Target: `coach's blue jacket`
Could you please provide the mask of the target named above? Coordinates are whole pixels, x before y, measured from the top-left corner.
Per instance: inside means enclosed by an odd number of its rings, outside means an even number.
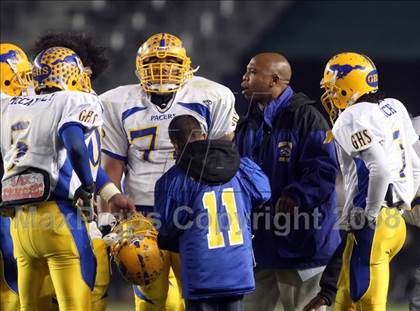
[[[265,109],[262,116],[254,111],[238,126],[235,141],[242,156],[247,155],[252,157],[262,168],[269,178],[272,191],[271,207],[266,208],[266,213],[270,213],[270,217],[252,217],[255,237],[253,243],[258,269],[279,269],[296,268],[301,269],[325,265],[334,252],[340,241],[338,230],[334,228],[337,219],[336,206],[335,181],[338,169],[335,149],[332,142],[325,143],[328,124],[319,111],[313,106],[315,102],[302,93],[295,93],[289,86],[279,97],[271,102]],[[291,197],[298,205],[298,214],[275,215],[273,207],[282,194]],[[261,117],[262,121],[256,125]]]

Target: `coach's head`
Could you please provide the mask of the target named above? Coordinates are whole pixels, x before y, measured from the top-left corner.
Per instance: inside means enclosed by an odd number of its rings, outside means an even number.
[[[261,53],[256,55],[251,59],[243,76],[241,85],[242,89],[242,93],[249,102],[253,104],[256,103],[265,106],[272,100],[280,96],[289,84],[291,77],[291,68],[289,63],[283,55],[276,53]]]

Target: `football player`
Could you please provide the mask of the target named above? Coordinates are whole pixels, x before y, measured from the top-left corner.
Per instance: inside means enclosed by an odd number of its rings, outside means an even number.
[[[416,190],[414,176],[418,170],[413,145],[418,139],[405,108],[402,103],[395,99],[382,97],[378,91],[378,75],[374,64],[367,56],[355,53],[341,53],[331,58],[326,66],[321,86],[326,90],[320,99],[334,124],[332,129],[346,189],[346,201],[343,212],[348,231],[341,269],[338,280],[338,290],[335,303],[335,310],[386,310],[386,303],[389,280],[389,263],[403,246],[406,232],[405,224],[401,214],[402,210],[409,209]],[[314,300],[304,310],[316,309],[320,305]]]
[[[269,180],[260,168],[248,158],[241,158],[232,142],[224,140],[207,140],[207,136],[202,130],[198,121],[192,115],[181,115],[174,117],[169,126],[169,136],[178,155],[177,163],[156,182],[155,201],[155,208],[161,216],[161,223],[158,240],[162,249],[168,244],[170,249],[179,244],[179,250],[181,261],[182,286],[183,296],[186,300],[186,309],[190,311],[211,310],[221,310],[236,311],[243,310],[242,297],[255,289],[253,269],[250,217],[252,206],[257,207],[268,201],[271,195]]]
[[[231,138],[236,125],[237,117],[234,106],[234,96],[228,88],[202,77],[194,76],[190,60],[180,39],[168,33],[161,33],[152,36],[143,43],[138,50],[136,61],[136,71],[140,84],[120,86],[105,93],[100,96],[105,106],[104,118],[103,163],[105,170],[115,184],[120,184],[125,172],[124,190],[133,197],[138,211],[146,213],[153,211],[154,201],[154,188],[156,180],[174,164],[174,150],[168,135],[168,125],[175,116],[182,114],[189,114],[196,117],[203,129],[212,139],[224,137]],[[178,257],[165,253],[166,268],[157,281],[148,287],[135,287],[136,310],[163,310],[169,289],[167,309],[172,310],[183,309],[179,296],[175,281],[168,282],[169,264],[177,265]],[[175,302],[170,304],[169,299]],[[105,206],[102,212],[106,212]]]
[[[5,173],[2,180],[2,197],[4,206],[14,208],[11,229],[15,249],[14,253],[18,263],[18,284],[21,309],[35,310],[39,309],[39,294],[42,280],[50,273],[60,310],[91,310],[91,292],[95,280],[96,262],[85,222],[86,217],[81,214],[79,206],[88,212],[87,217],[92,217],[92,197],[95,190],[111,205],[116,205],[130,209],[129,202],[109,180],[99,166],[100,151],[97,137],[92,138],[96,143],[88,147],[84,140],[95,134],[95,129],[102,124],[102,109],[98,96],[91,94],[90,79],[80,59],[74,51],[61,47],[55,47],[43,51],[36,57],[32,73],[35,81],[35,91],[40,95],[11,98],[2,108],[2,137],[1,144]]]
[[[0,89],[1,105],[9,98],[14,96],[27,95],[29,86],[32,86],[32,66],[23,50],[14,44],[6,43],[0,43]],[[16,261],[13,256],[13,245],[10,233],[10,218],[0,216],[0,310],[11,311],[19,310],[19,304],[17,282],[17,266]],[[0,166],[0,177],[3,177],[3,163],[0,156],[1,165]]]
[[[403,217],[407,223],[415,226],[420,227],[420,189],[418,189],[416,196],[412,203],[413,208],[404,212]],[[420,266],[418,266],[414,275],[414,279],[415,283],[410,300],[410,311],[416,311],[420,310]],[[411,120],[414,128],[417,134],[420,134],[420,117],[418,116]],[[420,157],[420,140],[415,145],[415,149],[418,156]]]
[[[32,52],[36,55],[42,51],[55,46],[60,46],[68,48],[74,51],[80,58],[89,75],[90,80],[94,82],[97,77],[101,75],[108,65],[108,61],[104,54],[105,49],[95,44],[92,38],[83,33],[51,33],[39,38],[35,44]],[[97,270],[94,288],[92,294],[93,311],[102,311],[106,309],[107,301],[107,291],[110,280],[110,276],[108,256],[105,243],[101,238],[101,235],[96,228],[96,222],[91,222],[89,230],[92,241],[93,249],[97,262]],[[100,144],[101,137],[99,129],[95,129],[95,135],[92,135],[88,142],[88,146],[89,152],[93,152],[92,146]],[[91,158],[98,156],[91,154]]]

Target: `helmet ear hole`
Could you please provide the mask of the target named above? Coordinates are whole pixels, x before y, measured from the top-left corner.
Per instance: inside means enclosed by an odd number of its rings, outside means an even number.
[[[347,94],[348,93],[344,90],[342,90],[341,93],[342,96],[346,96]]]
[[[4,82],[5,86],[10,86],[11,84],[10,80],[5,80]]]

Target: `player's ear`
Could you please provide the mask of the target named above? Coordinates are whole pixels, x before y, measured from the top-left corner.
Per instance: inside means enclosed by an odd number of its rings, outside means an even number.
[[[178,153],[180,149],[179,148],[179,144],[171,140],[171,144],[173,145],[176,152],[177,153]]]

